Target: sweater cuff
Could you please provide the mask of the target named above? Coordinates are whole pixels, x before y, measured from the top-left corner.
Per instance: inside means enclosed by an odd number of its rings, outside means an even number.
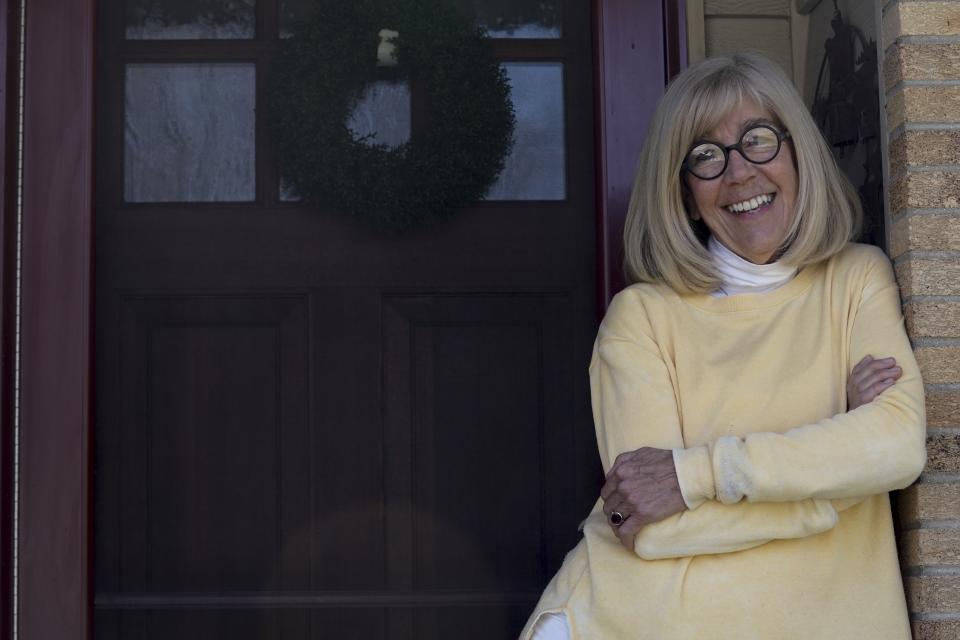
[[[715,489],[710,454],[707,446],[697,446],[689,449],[677,448],[672,450],[678,482],[685,503],[690,510],[697,508],[706,501],[715,498]]]

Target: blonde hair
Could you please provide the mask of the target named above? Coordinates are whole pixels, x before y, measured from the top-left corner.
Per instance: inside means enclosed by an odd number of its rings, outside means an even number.
[[[783,146],[792,151],[798,177],[798,191],[794,221],[782,243],[780,262],[799,267],[819,262],[836,254],[858,234],[862,213],[858,196],[838,167],[820,131],[790,81],[776,64],[755,53],[740,53],[730,57],[710,58],[686,70],[673,80],[659,104],[644,142],[624,230],[626,276],[629,282],[663,282],[679,293],[715,291],[720,281],[705,243],[709,233],[702,221],[692,221],[688,211],[686,187],[681,177],[681,166],[689,146],[715,128],[743,101],[752,101],[767,110],[792,136]]]

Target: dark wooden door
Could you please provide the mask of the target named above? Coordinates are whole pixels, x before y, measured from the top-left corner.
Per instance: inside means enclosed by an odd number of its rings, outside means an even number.
[[[259,509],[257,490],[241,506],[246,516],[232,539],[224,533],[211,544],[169,535],[174,525],[143,519],[166,509],[177,523],[192,513],[205,513],[227,491],[169,476],[167,468],[136,467],[157,462],[165,432],[145,427],[156,403],[143,382],[134,382],[142,395],[120,396],[129,372],[159,380],[144,364],[128,365],[131,346],[148,342],[150,354],[176,344],[179,328],[202,329],[216,313],[202,303],[189,309],[179,302],[229,298],[237,291],[209,288],[198,253],[198,236],[186,233],[190,225],[221,223],[214,234],[230,234],[255,205],[194,204],[190,205],[124,204],[118,186],[121,153],[116,148],[124,98],[115,96],[123,66],[149,58],[154,62],[224,60],[220,46],[197,42],[157,44],[122,43],[106,20],[96,20],[96,6],[117,12],[117,2],[35,0],[13,7],[5,57],[10,79],[4,131],[8,141],[19,138],[21,154],[11,152],[4,186],[4,317],[20,320],[4,327],[3,351],[4,379],[4,437],[0,442],[3,506],[0,546],[10,551],[0,563],[2,616],[14,623],[0,630],[1,638],[87,640],[96,609],[98,635],[201,637],[228,635],[352,637],[346,625],[315,626],[310,611],[329,612],[339,606],[345,618],[365,606],[359,619],[441,606],[448,613],[477,591],[378,589],[364,582],[359,604],[356,591],[230,590],[256,584],[250,577],[228,583],[245,559],[228,557],[267,511]],[[665,80],[684,64],[681,3],[593,0],[595,120],[591,123],[563,119],[566,126],[596,130],[598,246],[602,247],[600,302],[614,290],[617,238],[644,129]],[[180,367],[194,373],[211,370],[210,358],[224,358],[207,399],[226,386],[242,393],[191,408],[192,424],[203,422],[257,384],[230,383],[243,375],[228,369],[245,353],[257,352],[255,331],[228,343],[244,347],[236,353],[212,339],[205,353],[173,348],[157,371],[176,372],[176,363],[189,356],[208,363]],[[249,293],[223,312],[249,320],[238,332],[265,325],[290,345],[290,335],[283,305],[243,304]],[[123,253],[134,255],[142,268],[152,262],[189,284],[179,289],[157,280],[135,289],[133,274],[120,273]],[[107,240],[132,239],[119,231],[138,221],[163,230],[167,244],[142,253],[143,237],[128,247],[106,248]],[[175,509],[177,493],[163,494],[167,482],[197,490],[197,510]],[[91,421],[92,321],[97,320],[97,423]],[[98,229],[99,299],[93,297],[92,239],[95,214],[102,223]],[[307,534],[282,547],[287,552],[315,553],[320,544]],[[131,544],[145,548],[159,542],[167,555],[147,561],[130,552]],[[480,603],[520,602],[530,592],[506,592],[473,600]],[[249,41],[229,44],[259,69],[260,53]],[[351,489],[344,481],[332,490],[328,473],[309,488],[329,494]],[[528,510],[522,523],[512,523],[504,549],[513,544],[513,529],[527,526],[540,515]],[[351,562],[329,551],[320,559],[329,567]],[[142,450],[128,461],[116,458],[139,439]],[[545,501],[571,497],[544,484]],[[201,465],[224,469],[230,459],[204,459]],[[260,7],[256,24],[270,25],[271,12]],[[191,558],[197,562],[197,580],[185,580]],[[166,417],[183,409],[183,403],[162,406]],[[94,163],[94,123],[100,138],[97,167]],[[221,520],[201,531],[231,531]],[[269,162],[256,173],[256,180],[268,179]],[[223,589],[204,591],[215,579],[223,579]],[[396,387],[380,382],[381,400]],[[222,560],[218,566],[199,556],[202,551]],[[144,506],[142,496],[157,497],[157,506]],[[94,208],[93,175],[101,198]],[[503,477],[486,475],[484,483],[504,482]],[[94,83],[102,79],[101,96],[95,100]],[[173,297],[170,308],[150,305]],[[303,567],[296,556],[284,566]],[[121,316],[132,319],[120,334]],[[106,305],[94,319],[95,302]],[[489,618],[474,617],[469,622],[479,625]],[[378,446],[390,445],[383,431]],[[256,465],[242,471],[261,475]],[[143,329],[166,321],[158,331]],[[309,313],[331,313],[328,306]],[[312,531],[327,535],[320,523]],[[168,552],[179,543],[180,556]],[[186,586],[170,590],[176,579]],[[94,34],[105,36],[99,47]]]
[[[558,9],[528,21],[533,38],[497,36],[493,49],[511,76],[518,123],[513,179],[497,186],[497,197],[471,206],[445,223],[407,234],[385,234],[284,196],[270,134],[258,110],[288,6],[269,1],[224,3],[218,17],[182,8],[165,13],[154,3],[102,1],[96,245],[95,638],[511,638],[517,634],[540,591],[578,536],[577,525],[595,497],[597,467],[585,374],[597,318],[591,7],[587,0],[529,4]]]

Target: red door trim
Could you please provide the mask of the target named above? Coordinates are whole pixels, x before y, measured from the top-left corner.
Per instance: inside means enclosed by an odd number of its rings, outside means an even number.
[[[96,0],[28,0],[26,8],[21,309],[20,392],[19,635],[24,640],[87,640],[91,630],[90,471],[93,256],[95,42]],[[595,21],[598,184],[597,210],[599,296],[602,308],[620,283],[618,249],[639,146],[665,80],[682,64],[683,23],[679,0],[646,3],[633,0],[593,0]],[[0,33],[7,33],[0,62],[0,87],[8,87],[17,44],[10,36],[18,0],[0,0],[7,24],[0,22]],[[3,275],[0,297],[6,313],[12,275],[8,223],[16,210],[4,205],[0,222]],[[16,109],[9,110],[15,95],[8,91],[0,116],[3,132],[0,147],[8,150],[16,127]],[[10,434],[13,397],[5,391],[5,369],[0,367],[0,409],[4,438]],[[4,204],[9,206],[16,187],[8,154],[2,170]],[[10,457],[10,444],[0,439],[0,498],[11,490],[2,460]],[[0,361],[10,363],[12,353],[7,324],[0,324]],[[651,41],[642,39],[652,19],[671,32]],[[2,502],[4,527],[11,523],[11,505]],[[3,562],[2,577],[9,580],[11,563]]]
[[[685,20],[682,0],[662,0],[658,2],[639,2],[635,0],[594,0],[595,36],[595,84],[597,195],[596,209],[597,229],[597,314],[602,317],[612,296],[624,286],[622,233],[640,149],[649,123],[667,81],[686,66]],[[658,38],[646,39],[650,24],[663,24]]]
[[[92,258],[94,138],[95,0],[27,0],[26,5],[22,210],[20,357],[19,553],[18,628],[22,640],[81,640],[90,636],[90,471]]]

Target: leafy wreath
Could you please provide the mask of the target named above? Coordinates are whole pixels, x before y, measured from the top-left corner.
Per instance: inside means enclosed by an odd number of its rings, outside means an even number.
[[[485,32],[466,16],[451,8],[449,0],[320,0],[311,19],[300,24],[281,45],[265,107],[279,144],[281,171],[304,201],[330,205],[348,216],[366,220],[378,228],[397,231],[421,226],[430,221],[446,217],[484,196],[501,171],[512,145],[515,118],[505,71],[491,56]],[[383,76],[376,63],[381,30],[386,28],[400,33],[394,39],[396,66],[392,71],[398,81],[406,79],[426,93],[427,126],[414,132],[408,142],[394,148],[372,142],[369,136],[357,136],[346,123],[368,84]]]

